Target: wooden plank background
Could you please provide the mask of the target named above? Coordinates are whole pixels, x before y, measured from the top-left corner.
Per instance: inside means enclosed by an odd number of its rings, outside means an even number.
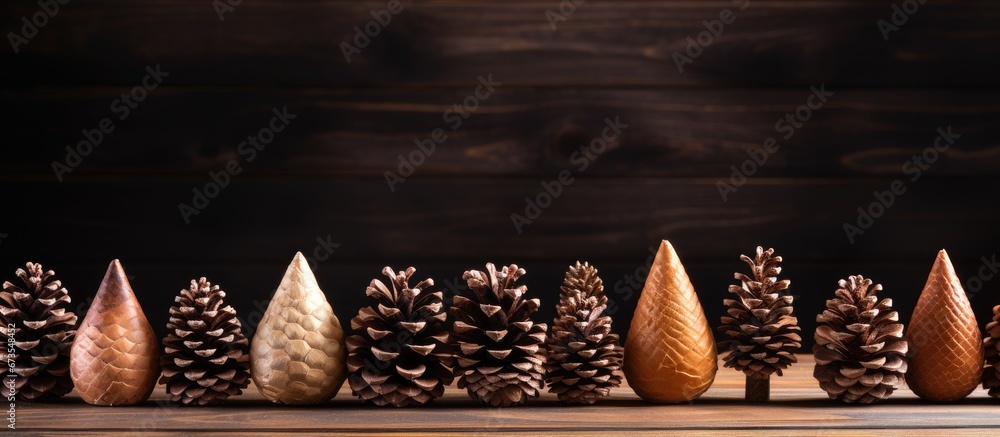
[[[111,258],[121,258],[154,327],[162,335],[172,297],[192,278],[205,275],[223,286],[251,329],[296,249],[310,254],[327,237],[339,245],[316,272],[344,324],[364,303],[364,287],[384,266],[415,266],[450,291],[461,291],[461,273],[490,261],[524,265],[530,291],[545,301],[539,319],[551,319],[563,270],[577,258],[598,264],[616,307],[616,331],[625,335],[649,252],[662,239],[672,240],[689,269],[711,322],[718,321],[732,272],[744,267],[737,257],[762,243],[784,254],[808,348],[815,318],[841,277],[861,273],[882,283],[907,321],[937,250],[947,247],[967,285],[998,251],[1000,94],[994,83],[1000,62],[1000,3],[993,1],[934,1],[925,3],[885,42],[875,23],[891,15],[891,1],[753,1],[681,74],[670,57],[722,10],[740,6],[728,1],[587,1],[553,31],[544,14],[559,2],[433,1],[410,3],[349,65],[339,48],[387,2],[318,0],[245,2],[219,20],[209,0],[94,1],[68,3],[27,44],[1,53],[0,86],[5,144],[0,156],[0,272],[6,280],[28,259],[59,271],[83,313]],[[112,112],[113,101],[142,81],[145,67],[158,64],[171,74],[60,183],[51,166]],[[907,180],[907,191],[852,245],[841,228],[895,179]],[[246,168],[187,225],[177,208],[234,158]],[[746,184],[724,202],[715,186],[771,136],[782,145]],[[251,163],[243,162],[237,144],[267,124],[273,108],[286,107],[298,117]],[[390,191],[383,176],[438,127],[449,137],[408,180]],[[566,169],[576,180],[520,234],[509,218]],[[962,137],[914,183],[901,166],[933,144],[939,127],[949,126]],[[572,154],[600,133],[608,116],[630,125],[584,172],[578,172]],[[475,91],[478,76],[489,76],[503,84],[455,131],[442,115]],[[774,123],[806,102],[812,86],[822,85],[835,94],[786,140]],[[986,280],[971,300],[983,325],[1000,299],[1000,280]],[[19,32],[19,19],[38,10],[32,1],[0,4],[8,31]]]
[[[586,1],[553,31],[545,12],[559,9],[559,1],[401,1],[405,8],[348,66],[339,44],[354,37],[354,28],[371,20],[370,10],[386,8],[387,1],[306,0],[239,4],[220,21],[211,3],[200,0],[153,0],[125,6],[120,0],[97,0],[67,7],[16,56],[9,50],[0,55],[6,67],[0,78],[20,84],[91,83],[134,83],[135,73],[149,63],[170,65],[176,73],[173,85],[294,85],[298,86],[415,85],[460,86],[488,71],[519,85],[570,86],[715,86],[806,85],[827,81],[853,85],[993,85],[998,62],[1000,29],[990,25],[1000,18],[994,1],[946,0],[925,4],[885,43],[875,22],[890,19],[892,3],[863,0],[761,1]],[[701,21],[715,19],[726,9],[734,9],[735,20],[702,55],[682,73],[677,70],[671,54],[686,47],[686,38],[706,29]],[[20,17],[38,9],[33,2],[8,2],[1,7],[12,28]]]

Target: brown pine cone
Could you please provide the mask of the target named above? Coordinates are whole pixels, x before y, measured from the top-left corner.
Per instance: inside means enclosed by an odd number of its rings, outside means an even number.
[[[575,262],[566,273],[557,310],[557,316],[554,320],[551,334],[548,339],[549,355],[546,364],[547,375],[546,382],[549,386],[549,392],[557,394],[560,400],[572,403],[592,404],[602,397],[608,396],[612,388],[620,386],[622,379],[620,372],[624,349],[618,345],[618,335],[611,333],[611,317],[603,314],[607,307],[607,298],[604,294],[602,279],[597,275],[597,269],[586,263]]]
[[[455,348],[456,364],[455,368],[459,388],[466,388],[471,397],[494,407],[524,404],[529,396],[537,397],[543,384],[547,324],[535,324],[530,317],[539,309],[539,299],[523,299],[528,287],[514,284],[526,271],[513,264],[497,271],[492,263],[487,263],[487,272],[471,270],[464,273],[469,289],[465,296],[455,295],[450,313],[454,319],[452,341]]]
[[[860,403],[865,404],[887,399],[903,381],[907,366],[906,354],[908,347],[903,335],[904,325],[899,322],[898,312],[892,310],[892,299],[878,300],[877,294],[883,287],[859,275],[839,281],[840,288],[836,292],[836,298],[827,301],[827,309],[817,317],[818,326],[815,333],[816,344],[813,348],[816,364],[813,374],[830,397],[848,403]]]
[[[800,328],[797,324],[797,318],[793,316],[793,297],[787,294],[790,280],[777,280],[777,276],[781,271],[782,256],[773,256],[774,249],[764,250],[758,245],[755,260],[742,254],[741,259],[750,266],[752,277],[737,272],[734,276],[742,285],[729,285],[729,292],[735,294],[739,299],[724,299],[728,315],[722,316],[722,325],[717,329],[728,338],[718,344],[720,352],[724,354],[725,367],[732,367],[745,373],[748,378],[768,379],[773,372],[782,375],[781,371],[797,361],[794,354],[801,346]]]
[[[222,306],[226,293],[203,277],[196,281],[192,280],[189,289],[182,290],[169,311],[168,334],[163,340],[164,352],[160,359],[162,372],[159,382],[166,385],[166,390],[173,401],[193,405],[210,405],[222,403],[230,396],[239,395],[249,382],[249,342],[241,331],[241,325],[232,306]]]
[[[25,269],[17,269],[16,274],[23,284],[22,288],[10,282],[4,282],[0,298],[0,332],[9,339],[12,334],[16,342],[7,346],[14,349],[7,360],[13,360],[16,374],[13,381],[17,399],[25,401],[49,401],[69,393],[73,387],[69,371],[70,349],[75,337],[77,317],[73,312],[67,311],[71,299],[61,282],[54,278],[54,272],[44,270],[40,264],[28,262]],[[10,383],[5,379],[4,386],[6,390]]]
[[[348,381],[354,394],[364,400],[380,406],[391,405],[398,407],[426,404],[443,395],[445,387],[453,382],[454,376],[448,365],[451,361],[449,336],[444,323],[447,315],[443,308],[442,292],[428,290],[435,284],[431,278],[421,281],[411,288],[408,282],[415,271],[413,267],[397,273],[387,266],[382,273],[390,279],[391,289],[378,279],[372,280],[366,291],[367,296],[377,301],[377,306],[362,308],[357,316],[350,321],[355,334],[346,339],[348,351],[347,366],[349,374]]]
[[[1000,397],[1000,340],[1000,305],[993,307],[993,319],[986,325],[986,337],[984,340],[984,345],[986,360],[982,381],[984,388],[989,390],[989,395],[993,397]]]

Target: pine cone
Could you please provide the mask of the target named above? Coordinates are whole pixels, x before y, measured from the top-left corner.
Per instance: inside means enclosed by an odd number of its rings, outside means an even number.
[[[718,344],[719,349],[724,352],[725,367],[732,367],[745,373],[748,378],[768,379],[773,372],[782,375],[781,371],[797,361],[794,354],[801,346],[800,328],[797,324],[797,318],[793,316],[793,297],[786,292],[790,284],[788,279],[778,281],[776,276],[781,272],[781,256],[773,256],[774,249],[764,250],[758,245],[755,260],[742,254],[741,259],[750,266],[753,278],[738,272],[734,276],[742,285],[729,285],[729,292],[736,295],[739,299],[725,299],[724,303],[728,307],[727,315],[721,317],[722,325],[717,329],[728,338]]]
[[[222,306],[226,293],[203,277],[196,281],[192,280],[189,289],[182,290],[169,311],[168,334],[163,340],[164,352],[160,359],[162,373],[159,382],[166,384],[166,390],[173,401],[185,404],[210,405],[222,403],[230,396],[239,395],[249,382],[249,342],[241,331],[241,325],[232,306]]]
[[[546,334],[546,324],[534,324],[529,317],[539,309],[539,299],[523,299],[528,287],[514,284],[526,272],[513,264],[499,271],[489,262],[486,271],[466,271],[463,276],[469,287],[468,297],[456,295],[449,313],[454,317],[453,343],[456,350],[456,372],[459,388],[466,388],[470,396],[492,406],[508,406],[525,404],[528,396],[537,397],[543,384]]]
[[[994,318],[986,325],[986,337],[984,341],[984,345],[986,360],[986,366],[984,370],[982,382],[984,388],[989,390],[989,395],[993,397],[1000,397],[1000,340],[1000,305],[993,307]]]
[[[898,322],[898,313],[892,310],[892,299],[877,300],[876,292],[883,290],[880,284],[872,285],[872,281],[859,275],[840,280],[835,299],[828,300],[826,310],[817,317],[818,325],[815,334],[816,344],[813,348],[816,364],[814,376],[831,398],[850,403],[856,402],[866,404],[888,398],[903,380],[907,367],[906,355],[908,347],[903,335],[904,325]]]
[[[621,367],[624,349],[618,345],[619,336],[611,333],[611,317],[603,314],[607,307],[607,298],[604,294],[603,284],[596,269],[587,263],[576,262],[566,273],[551,335],[548,339],[549,354],[546,366],[547,373],[546,382],[550,388],[549,392],[557,394],[560,400],[573,403],[592,404],[601,398],[609,395],[611,388],[620,386],[622,378],[617,372]]]
[[[346,339],[348,350],[347,368],[350,373],[348,380],[354,394],[365,400],[380,406],[391,405],[398,407],[425,404],[443,395],[445,387],[454,380],[453,370],[446,366],[451,362],[449,336],[444,324],[447,316],[443,309],[442,291],[431,292],[427,290],[435,284],[431,278],[421,281],[411,289],[408,282],[416,269],[412,267],[397,273],[387,266],[382,273],[390,279],[391,290],[380,280],[372,280],[365,293],[377,302],[377,307],[364,307],[350,323],[355,334]]]
[[[8,359],[13,359],[16,373],[13,383],[17,398],[24,401],[46,401],[60,397],[70,392],[73,387],[69,371],[70,349],[75,337],[77,317],[73,312],[66,311],[71,299],[59,280],[54,279],[54,272],[44,270],[40,264],[28,262],[25,269],[18,269],[15,274],[23,281],[24,289],[10,282],[4,282],[0,298],[0,330],[8,339],[13,334],[15,342],[7,347],[14,349]],[[4,388],[9,387],[10,381],[5,379]]]

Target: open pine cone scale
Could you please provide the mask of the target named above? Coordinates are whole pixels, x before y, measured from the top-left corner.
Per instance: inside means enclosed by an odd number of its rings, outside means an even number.
[[[434,283],[431,279],[422,280],[413,287],[407,285],[415,269],[411,267],[404,272],[395,273],[387,266],[382,273],[390,279],[391,288],[378,280],[373,280],[365,293],[377,302],[376,306],[362,308],[357,316],[350,321],[355,334],[347,338],[348,354],[347,367],[351,374],[348,381],[354,393],[364,400],[380,405],[404,406],[425,404],[443,395],[444,387],[453,381],[448,333],[445,328],[446,314],[443,310],[442,291],[429,292]]]
[[[161,356],[161,372],[160,382],[166,384],[166,390],[173,401],[191,405],[208,405],[219,404],[231,396],[238,395],[249,385],[249,342],[241,330],[241,324],[233,307],[223,305],[223,299],[226,295],[218,285],[213,285],[203,277],[197,281],[192,280],[189,289],[183,290],[175,299],[175,305],[170,308],[169,333],[163,341],[164,352]]]
[[[13,379],[13,390],[18,400],[28,401],[48,401],[62,396],[72,391],[73,385],[70,375],[70,348],[76,336],[75,326],[78,318],[73,312],[67,311],[71,298],[59,279],[55,279],[53,271],[45,270],[40,264],[28,262],[23,269],[17,269],[16,274],[23,286],[4,281],[0,298],[0,333],[16,340],[7,347],[14,350],[7,359],[13,360],[16,375]]]
[[[876,293],[883,289],[879,284],[872,285],[872,281],[859,276],[853,276],[839,282],[840,288],[835,292],[836,298],[828,301],[826,310],[817,316],[816,343],[813,349],[816,364],[814,375],[831,398],[838,399],[848,403],[871,403],[888,398],[903,380],[907,367],[906,354],[909,346],[903,336],[904,326],[898,322],[898,313],[892,310],[892,299],[878,300]]]
[[[547,324],[535,324],[529,317],[538,310],[540,303],[538,299],[524,299],[527,287],[514,284],[525,272],[513,264],[499,271],[490,263],[485,271],[467,271],[463,276],[472,292],[466,296],[455,296],[450,312],[454,318],[453,328],[456,357],[456,371],[459,388],[466,388],[470,396],[492,406],[507,406],[524,404],[529,396],[537,396],[543,384],[546,334]]]
[[[790,285],[790,280],[776,280],[781,271],[781,256],[773,256],[774,249],[764,250],[758,245],[755,260],[744,255],[740,258],[750,266],[752,277],[742,273],[735,273],[734,278],[740,281],[740,285],[729,285],[729,292],[735,295],[737,299],[725,299],[724,303],[727,307],[727,315],[722,316],[722,325],[718,329],[727,339],[719,343],[719,349],[724,352],[724,365],[742,371],[750,378],[767,379],[773,372],[781,376],[783,370],[797,361],[794,354],[801,346],[800,328],[797,324],[797,318],[793,316],[793,297],[786,292]]]
[[[582,264],[578,262],[567,270],[557,311],[558,315],[553,323],[552,332],[548,340],[549,354],[546,365],[547,373],[546,379],[550,392],[557,394],[560,400],[573,403],[592,404],[601,398],[609,395],[612,388],[620,386],[621,380],[620,372],[623,353],[616,334],[611,334],[611,317],[603,313],[607,308],[607,298],[603,293],[603,284],[595,269],[587,263]]]

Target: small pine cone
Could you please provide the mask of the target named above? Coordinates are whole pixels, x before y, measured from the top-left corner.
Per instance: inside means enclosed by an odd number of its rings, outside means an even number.
[[[391,405],[398,407],[426,404],[443,395],[445,386],[450,385],[455,377],[448,366],[451,362],[451,349],[445,323],[447,315],[443,308],[441,291],[431,292],[427,290],[434,285],[433,279],[427,279],[410,288],[409,281],[416,268],[410,267],[404,272],[395,273],[391,267],[385,267],[382,273],[390,279],[391,289],[378,279],[372,280],[366,291],[367,296],[377,301],[377,306],[362,308],[357,316],[350,321],[355,334],[346,339],[348,351],[347,366],[349,374],[348,381],[353,393],[364,400],[380,406]]]
[[[907,368],[906,354],[908,347],[903,335],[904,325],[898,322],[898,313],[892,310],[892,299],[878,300],[877,294],[883,287],[859,275],[840,280],[835,299],[828,300],[824,312],[817,316],[816,343],[813,348],[816,364],[813,375],[830,397],[848,403],[860,403],[865,404],[887,399],[904,379]]]
[[[529,396],[537,397],[543,384],[545,356],[546,324],[535,324],[530,317],[539,309],[539,299],[523,299],[528,287],[514,284],[526,272],[513,264],[498,271],[492,263],[487,263],[486,272],[473,270],[463,273],[470,291],[465,296],[455,295],[450,313],[454,319],[452,339],[455,349],[456,364],[455,368],[459,388],[466,388],[470,396],[494,407],[520,405],[524,404]]]
[[[773,256],[774,249],[764,250],[758,245],[755,260],[742,254],[741,259],[749,265],[753,277],[737,272],[734,276],[742,285],[729,285],[729,292],[735,294],[739,299],[724,299],[728,315],[722,316],[722,325],[717,329],[728,338],[718,344],[720,352],[724,354],[725,367],[732,367],[745,373],[748,378],[768,379],[773,372],[782,375],[781,371],[797,361],[794,354],[801,346],[800,328],[797,324],[797,318],[793,316],[793,297],[787,294],[790,280],[777,280],[777,276],[781,271],[782,256]]]
[[[173,401],[188,405],[213,405],[223,403],[229,396],[240,395],[249,382],[249,342],[241,331],[241,325],[232,306],[222,306],[226,293],[203,277],[196,281],[192,280],[189,289],[182,290],[169,311],[168,333],[163,341],[164,351],[160,359],[162,373],[159,382],[166,384],[166,390]]]
[[[993,397],[1000,397],[1000,305],[993,307],[993,320],[986,325],[986,337],[984,340],[984,345],[986,360],[986,364],[983,375],[983,387],[989,390],[989,395]]]
[[[623,348],[618,345],[619,335],[611,333],[611,317],[603,314],[607,307],[607,298],[604,294],[602,279],[597,275],[597,269],[587,263],[576,262],[566,273],[557,310],[557,316],[554,320],[551,334],[548,339],[549,354],[546,364],[547,375],[546,379],[550,393],[556,393],[560,400],[571,403],[592,404],[602,397],[608,396],[612,388],[620,386],[622,378],[619,373],[623,356]]]
[[[73,387],[69,371],[70,349],[75,337],[77,316],[66,309],[72,300],[59,280],[54,279],[54,272],[44,270],[40,264],[28,262],[25,269],[17,269],[16,274],[23,284],[23,288],[5,281],[0,296],[0,330],[8,339],[13,335],[15,342],[8,345],[8,352],[13,348],[8,360],[12,359],[16,375],[13,381],[17,399],[30,402],[50,401],[69,393]],[[5,392],[9,391],[10,380],[5,378]]]

